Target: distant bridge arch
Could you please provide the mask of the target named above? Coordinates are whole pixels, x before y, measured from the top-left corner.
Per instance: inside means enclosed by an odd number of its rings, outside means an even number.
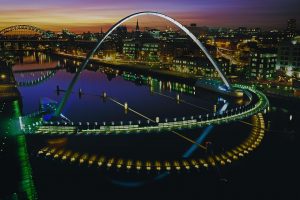
[[[0,35],[6,35],[8,33],[20,30],[31,31],[36,33],[37,34],[42,35],[46,35],[46,31],[42,29],[35,26],[29,25],[16,25],[12,26],[5,28],[1,30],[0,31]]]
[[[170,22],[174,24],[187,34],[197,45],[203,52],[212,64],[222,79],[228,89],[232,88],[231,87],[231,86],[222,70],[219,68],[217,63],[214,59],[209,53],[203,44],[185,27],[177,21],[174,19],[164,14],[158,12],[150,11],[144,11],[140,12],[134,13],[122,19],[112,26],[106,33],[102,40],[98,42],[97,46],[90,52],[87,55],[85,61],[81,64],[80,68],[76,73],[71,82],[63,98],[54,114],[55,116],[59,116],[61,114],[62,110],[72,91],[74,86],[78,79],[80,74],[85,68],[89,61],[107,37],[118,27],[123,23],[133,18],[138,16],[149,15],[157,16],[165,19]]]

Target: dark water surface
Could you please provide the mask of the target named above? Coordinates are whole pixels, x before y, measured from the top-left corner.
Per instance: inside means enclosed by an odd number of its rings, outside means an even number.
[[[170,174],[151,172],[122,171],[110,170],[37,157],[37,151],[46,145],[49,139],[54,137],[32,136],[26,136],[28,159],[31,170],[26,169],[32,176],[33,187],[39,199],[140,199],[145,198],[170,199],[299,199],[299,157],[300,109],[299,102],[270,99],[270,110],[265,116],[266,125],[271,131],[267,132],[260,146],[244,158],[230,165],[209,170],[202,170],[198,172],[177,172]],[[142,120],[146,120],[130,112],[125,113],[124,108],[111,101],[104,101],[100,96],[103,92],[122,103],[127,102],[130,107],[151,118],[159,117],[160,120],[194,116],[212,111],[215,105],[218,110],[224,105],[223,98],[228,104],[228,108],[234,107],[244,103],[201,90],[195,90],[191,84],[164,78],[152,77],[151,85],[139,75],[132,75],[129,79],[126,72],[95,66],[91,66],[83,72],[63,112],[66,117],[75,122],[100,122],[115,123]],[[185,152],[192,144],[169,132],[134,135],[86,137],[68,137],[66,147],[76,151],[99,154],[116,157],[145,160],[157,160],[180,159]],[[56,92],[57,84],[61,90],[66,89],[78,63],[41,54],[27,53],[13,69],[29,69],[54,67],[58,64],[64,68],[57,71],[53,77],[39,84],[28,87],[20,87],[21,99],[15,103],[0,103],[4,110],[0,113],[1,127],[1,132],[6,131],[6,120],[12,116],[17,116],[17,107],[23,116],[39,109],[39,102],[41,97],[48,97],[59,102],[65,92]],[[19,163],[23,155],[20,149],[21,140],[13,137],[1,135],[1,159],[0,198],[12,198],[12,194],[20,190],[23,165]],[[214,127],[205,141],[210,141],[215,152],[219,152],[234,146],[238,144],[248,136],[252,127],[238,122]],[[31,81],[45,75],[47,71],[15,73],[16,81]],[[203,132],[204,128],[198,128],[191,130],[182,130],[181,133],[186,134],[192,139],[196,139]],[[178,93],[182,99],[198,107],[177,102],[169,97],[175,98]],[[202,149],[197,149],[190,157],[197,157],[205,154]],[[159,92],[170,97],[162,96],[151,91]],[[82,96],[78,94],[79,88],[83,91]]]

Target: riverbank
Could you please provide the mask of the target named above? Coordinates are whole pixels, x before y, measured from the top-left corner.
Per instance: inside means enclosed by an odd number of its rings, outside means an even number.
[[[114,69],[119,69],[127,71],[128,70],[144,75],[148,75],[155,76],[162,78],[170,78],[183,81],[187,81],[187,79],[190,83],[194,83],[201,77],[198,77],[192,74],[188,74],[179,72],[171,71],[164,69],[159,68],[158,66],[154,67],[148,67],[150,66],[142,63],[134,62],[132,63],[116,61],[112,62],[105,62],[102,60],[96,58],[92,58],[90,61],[91,63],[98,64],[105,66],[110,67]],[[292,95],[287,95],[275,92],[271,92],[267,90],[263,90],[262,88],[258,88],[260,89],[265,93],[267,97],[278,99],[290,100],[295,101],[300,101],[300,98]],[[72,59],[80,61],[84,61],[86,57],[84,56],[75,55],[58,52],[52,52],[53,55],[64,58]]]
[[[146,75],[150,75],[162,77],[173,78],[184,80],[188,80],[194,82],[198,79],[197,78],[196,76],[192,74],[188,74],[179,72],[171,71],[164,69],[159,68],[158,66],[154,67],[148,67],[150,66],[145,64],[136,62],[134,63],[122,62],[118,61],[110,62],[105,62],[102,60],[95,58],[93,58],[89,61],[92,63],[98,64],[116,69],[127,70],[128,70],[139,73],[140,74]],[[52,54],[59,57],[77,60],[80,61],[84,61],[86,57],[84,56],[80,56],[58,52],[53,52]]]

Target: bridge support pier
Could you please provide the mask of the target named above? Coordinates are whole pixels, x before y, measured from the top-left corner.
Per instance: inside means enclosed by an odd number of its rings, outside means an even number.
[[[180,95],[178,93],[176,96],[177,103],[179,104],[180,102]]]
[[[60,88],[58,84],[56,87],[56,92],[58,96],[60,93]]]
[[[160,120],[159,117],[156,117],[155,121],[157,122],[155,123],[159,123]]]
[[[78,93],[79,97],[80,99],[82,95],[82,89],[80,88]]]
[[[126,101],[124,104],[124,111],[126,115],[128,112],[128,103]]]
[[[215,103],[213,107],[213,112],[215,113],[217,111],[217,107]]]
[[[105,102],[106,102],[107,97],[107,93],[104,91],[101,96],[101,97],[104,103]]]

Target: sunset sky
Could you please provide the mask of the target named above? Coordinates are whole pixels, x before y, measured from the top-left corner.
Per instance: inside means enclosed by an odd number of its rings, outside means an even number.
[[[147,10],[158,11],[166,14],[186,25],[190,23],[196,23],[200,26],[208,26],[212,27],[221,26],[226,27],[249,26],[268,28],[285,28],[287,19],[291,18],[295,18],[300,22],[299,0],[150,0],[52,0],[0,0],[0,29],[13,25],[20,24],[26,24],[35,25],[44,29],[55,31],[59,31],[63,28],[67,28],[75,32],[91,31],[92,32],[99,31],[101,25],[104,31],[121,18],[126,16],[134,12]],[[144,17],[139,19],[141,26],[160,27],[168,26],[168,23],[153,17]],[[134,19],[128,26],[134,25]]]

